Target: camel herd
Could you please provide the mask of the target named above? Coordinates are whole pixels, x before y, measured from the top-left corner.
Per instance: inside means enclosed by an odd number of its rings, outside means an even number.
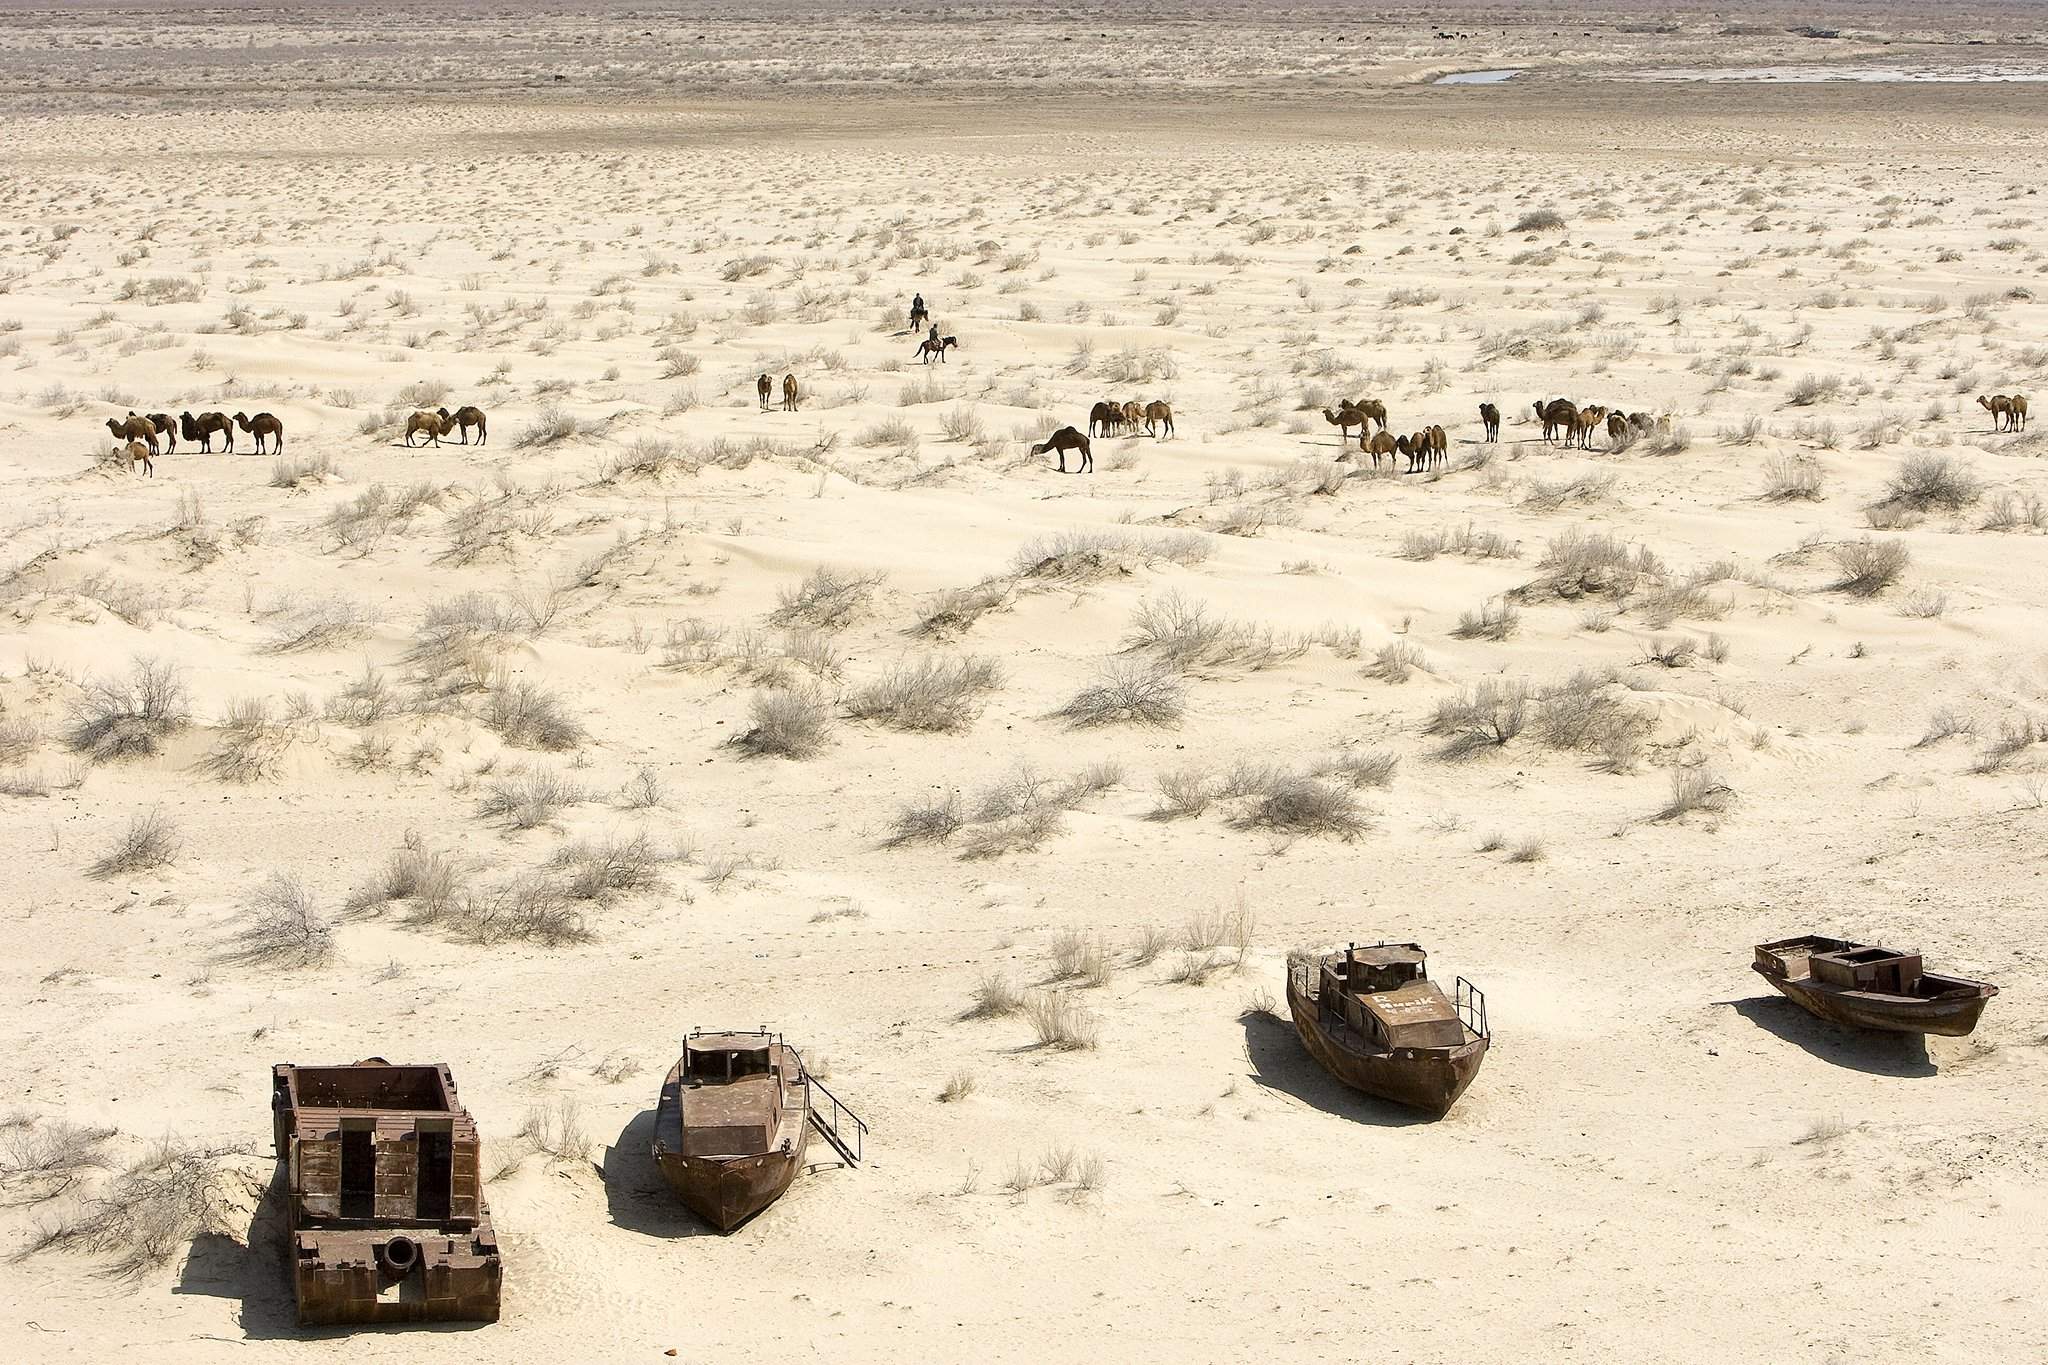
[[[1977,401],[1993,415],[1995,431],[2019,431],[2026,427],[2028,419],[2028,399],[2023,395],[1998,395],[1978,396]]]
[[[1655,432],[1669,432],[1671,418],[1642,412],[1627,413],[1601,405],[1578,406],[1566,398],[1536,400],[1532,405],[1537,418],[1543,424],[1543,437],[1546,442],[1557,440],[1568,446],[1590,449],[1593,435],[1604,429],[1610,450],[1620,448],[1640,437]]]
[[[1173,412],[1169,404],[1156,400],[1142,405],[1135,401],[1117,402],[1105,399],[1092,405],[1089,420],[1089,436],[1112,436],[1135,432],[1141,425],[1147,434],[1165,440],[1174,434]]]
[[[469,445],[468,432],[473,427],[478,431],[478,446],[487,444],[487,425],[484,411],[474,406],[462,406],[452,413],[445,406],[432,410],[417,410],[408,418],[403,441],[409,447],[414,447],[414,435],[424,434],[429,438],[427,443],[439,446],[441,437],[453,431],[459,432],[461,445]]]
[[[104,423],[120,446],[116,453],[130,458],[131,465],[143,465],[153,475],[153,464],[147,459],[161,453],[176,454],[180,435],[187,443],[197,443],[202,453],[212,453],[212,437],[217,434],[224,436],[226,453],[233,453],[236,427],[254,436],[257,453],[265,453],[265,440],[270,440],[275,451],[283,450],[283,424],[273,415],[264,411],[251,416],[239,411],[231,417],[221,412],[181,413],[175,421],[167,412],[139,415],[131,410],[125,419],[109,419]],[[133,457],[133,446],[141,446],[146,457],[139,460]]]

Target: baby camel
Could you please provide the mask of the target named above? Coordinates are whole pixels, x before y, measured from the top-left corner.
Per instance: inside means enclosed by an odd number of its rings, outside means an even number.
[[[130,440],[123,445],[117,446],[113,453],[113,459],[126,459],[132,472],[138,467],[152,478],[154,471],[150,448],[141,440]]]
[[[1093,468],[1090,439],[1069,426],[1058,429],[1044,442],[1030,447],[1030,454],[1035,457],[1051,451],[1056,454],[1059,461],[1058,472],[1067,473],[1065,462],[1066,451],[1077,451],[1080,457],[1078,466],[1074,473],[1091,473]]]

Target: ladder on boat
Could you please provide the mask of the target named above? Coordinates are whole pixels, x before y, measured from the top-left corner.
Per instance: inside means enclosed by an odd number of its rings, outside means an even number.
[[[829,1112],[814,1099],[809,1108],[809,1123],[841,1156],[851,1166],[858,1167],[863,1159],[864,1141],[869,1126],[814,1077],[806,1077],[814,1096],[823,1098],[829,1108]]]

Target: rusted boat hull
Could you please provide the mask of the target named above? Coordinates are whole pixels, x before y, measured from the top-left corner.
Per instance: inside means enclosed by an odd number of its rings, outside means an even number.
[[[689,1209],[721,1231],[731,1231],[783,1195],[802,1168],[808,1137],[808,1126],[790,1151],[727,1158],[691,1157],[668,1151],[657,1151],[654,1158],[661,1173]]]
[[[1866,994],[1818,985],[1807,979],[1790,979],[1755,962],[1751,967],[1783,994],[1815,1016],[1849,1028],[1876,1031],[1944,1036],[1965,1036],[1974,1031],[1989,1000],[1989,992],[1927,999],[1872,999]]]
[[[1448,1113],[1478,1073],[1490,1040],[1481,1036],[1455,1049],[1368,1051],[1351,1046],[1325,1029],[1314,998],[1302,987],[1300,974],[1289,972],[1288,997],[1294,1023],[1306,1050],[1335,1078],[1353,1089],[1440,1117]]]
[[[339,1232],[325,1229],[298,1234],[294,1275],[298,1323],[302,1326],[437,1322],[496,1322],[500,1317],[503,1265],[495,1249],[481,1249],[466,1235],[449,1236],[430,1229],[396,1232],[388,1230]],[[402,1247],[396,1259],[388,1253],[393,1240],[411,1243],[410,1261]],[[393,1260],[406,1261],[402,1269],[394,1269]]]

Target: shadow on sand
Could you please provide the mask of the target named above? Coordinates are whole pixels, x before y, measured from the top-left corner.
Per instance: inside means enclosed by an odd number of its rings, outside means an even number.
[[[656,1168],[651,1152],[657,1112],[649,1108],[633,1116],[605,1152],[599,1173],[604,1185],[609,1215],[615,1225],[651,1236],[669,1238],[722,1235],[686,1209]]]
[[[1290,1022],[1277,1015],[1256,1010],[1241,1016],[1246,1054],[1252,1065],[1254,1082],[1264,1088],[1278,1091],[1330,1114],[1375,1126],[1402,1127],[1435,1122],[1431,1116],[1360,1093],[1336,1081],[1306,1051]]]
[[[1769,995],[1722,1002],[1744,1018],[1823,1061],[1869,1074],[1901,1077],[1936,1075],[1937,1069],[1928,1056],[1923,1035],[1853,1032],[1818,1019],[1783,996]]]

